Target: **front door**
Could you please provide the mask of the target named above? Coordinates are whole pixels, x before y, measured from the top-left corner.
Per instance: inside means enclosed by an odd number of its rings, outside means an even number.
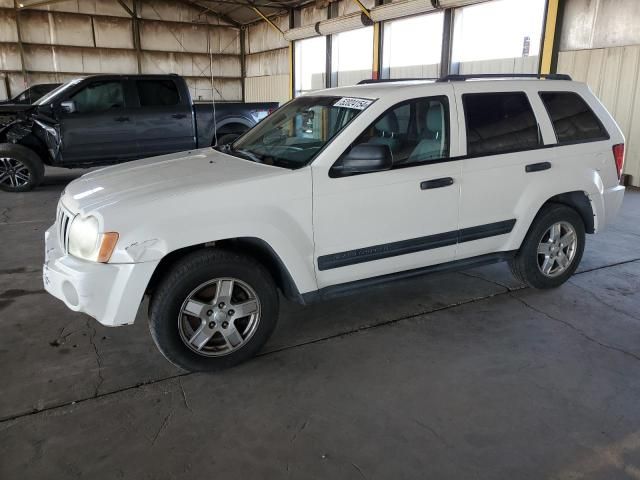
[[[358,144],[374,144],[388,146],[393,156],[393,168],[383,171],[341,177],[336,169],[340,164],[340,158],[329,172],[321,167],[314,168],[313,176],[315,263],[319,288],[420,268],[453,260],[457,241],[458,203],[460,193],[461,161],[451,161],[451,138],[457,138],[458,132],[454,102],[447,87],[443,86],[443,95],[405,101],[391,107],[363,131],[347,150]]]
[[[135,127],[131,120],[130,112],[125,103],[124,86],[122,80],[101,80],[90,82],[68,98],[74,102],[74,112],[60,112],[60,124],[62,140],[62,155],[64,163],[88,163],[115,162],[136,158],[136,136]]]

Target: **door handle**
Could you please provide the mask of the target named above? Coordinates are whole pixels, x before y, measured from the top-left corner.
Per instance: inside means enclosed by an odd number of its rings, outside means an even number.
[[[173,113],[172,118],[178,119],[182,119],[186,118],[186,114],[174,114]]]
[[[421,190],[431,189],[438,188],[446,187],[454,184],[453,178],[449,177],[442,178],[431,180],[421,182],[420,185]]]
[[[526,165],[525,169],[527,173],[541,171],[550,169],[551,167],[551,163],[549,162],[541,162],[539,163],[538,163]]]
[[[117,117],[116,116],[115,121],[120,122],[126,122],[130,121],[130,118],[128,117]]]

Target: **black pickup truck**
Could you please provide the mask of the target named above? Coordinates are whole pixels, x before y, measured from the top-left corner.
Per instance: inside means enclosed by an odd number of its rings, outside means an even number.
[[[192,103],[186,80],[176,75],[97,75],[67,82],[43,97],[11,123],[0,128],[0,189],[7,191],[27,191],[38,185],[44,177],[44,165],[72,168],[109,164],[231,142],[278,107],[277,103]]]

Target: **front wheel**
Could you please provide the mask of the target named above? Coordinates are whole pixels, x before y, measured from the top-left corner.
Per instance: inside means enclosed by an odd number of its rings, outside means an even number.
[[[566,281],[575,272],[582,258],[585,242],[585,229],[582,217],[573,209],[563,204],[550,204],[542,208],[534,221],[520,249],[516,255],[510,262],[511,271],[517,279],[534,288],[545,289],[557,287]]]
[[[7,143],[5,144],[0,144],[0,189],[11,192],[25,192],[31,190],[41,183],[44,176],[44,164],[38,155],[33,151],[28,148],[21,145]]]
[[[176,263],[159,286],[151,299],[149,324],[151,335],[162,354],[174,365],[190,371],[216,371],[233,366],[254,356],[270,336],[277,322],[278,310],[278,294],[272,277],[262,265],[250,258],[226,250],[206,249],[191,254]]]

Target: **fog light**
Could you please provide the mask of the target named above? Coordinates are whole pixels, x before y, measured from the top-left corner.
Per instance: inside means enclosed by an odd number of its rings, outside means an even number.
[[[79,304],[79,297],[77,291],[73,285],[69,281],[65,281],[62,286],[62,291],[66,302],[73,307],[77,307]]]

